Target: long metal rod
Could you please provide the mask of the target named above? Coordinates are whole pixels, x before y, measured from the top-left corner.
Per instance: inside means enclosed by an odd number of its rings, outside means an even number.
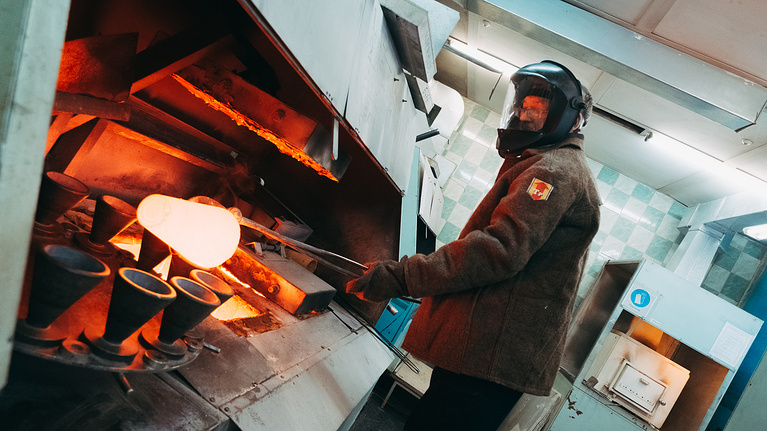
[[[342,298],[337,296],[334,300],[361,323],[364,328],[377,338],[399,359],[415,373],[419,375],[420,371],[413,361],[401,350],[385,337],[375,326],[353,308],[349,302]],[[338,317],[338,316],[329,306],[328,308]]]
[[[356,273],[337,266],[317,255],[331,257],[352,265],[358,269],[363,271],[368,269],[366,266],[343,256],[312,246],[280,234],[254,221],[244,217],[238,217],[241,225],[256,230],[269,238],[280,242],[286,245],[300,249],[306,252],[319,261],[338,271],[356,278],[362,275],[362,273]],[[366,319],[354,311],[352,307],[347,303],[347,307],[342,306],[356,317],[362,324],[369,331],[381,341],[404,363],[415,373],[419,373],[419,369],[415,365],[405,354],[388,340]],[[409,298],[401,298],[413,302],[419,302],[421,301]]]
[[[318,248],[280,234],[248,218],[243,217],[239,220],[241,225],[250,228],[259,232],[271,239],[278,241],[286,245],[305,251],[324,264],[338,271],[356,278],[361,276],[368,268],[364,265],[346,257]],[[338,266],[325,259],[325,257],[335,259],[351,265],[356,268],[358,272],[348,270]]]

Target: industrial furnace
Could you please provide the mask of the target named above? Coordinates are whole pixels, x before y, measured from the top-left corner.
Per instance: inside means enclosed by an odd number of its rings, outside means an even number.
[[[0,417],[14,429],[276,429],[341,429],[358,412],[375,382],[396,355],[371,328],[387,304],[366,304],[342,293],[345,283],[365,268],[360,262],[397,258],[403,188],[360,137],[359,124],[351,124],[342,103],[319,86],[261,12],[257,1],[107,1],[73,0],[68,14],[54,18],[67,23],[57,82],[40,174],[27,179],[40,185],[29,250],[14,250],[28,261],[13,330],[13,353],[6,386],[0,394]],[[389,125],[398,137],[387,151],[408,156],[401,163],[409,170],[415,135],[412,118],[420,118],[407,100],[406,81],[397,66],[384,96],[395,100],[399,112]],[[379,4],[370,0],[359,8],[379,34],[387,35]],[[387,62],[396,54],[383,50]]]

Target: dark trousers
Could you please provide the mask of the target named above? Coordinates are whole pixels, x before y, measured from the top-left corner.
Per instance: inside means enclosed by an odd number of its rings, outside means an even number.
[[[416,404],[405,425],[404,431],[425,431],[432,430],[447,431],[451,430],[472,431],[496,431],[523,393],[489,381],[455,373],[439,368],[434,368],[429,388]]]

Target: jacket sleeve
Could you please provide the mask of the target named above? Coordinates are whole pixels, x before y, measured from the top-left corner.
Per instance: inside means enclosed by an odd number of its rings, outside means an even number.
[[[361,299],[372,302],[378,302],[401,296],[408,296],[405,284],[404,266],[399,262],[390,260],[386,260],[368,264],[365,265],[369,268],[362,276],[347,283],[346,292],[357,296]],[[401,261],[407,260],[407,255]]]
[[[425,297],[471,289],[489,285],[511,278],[524,268],[531,256],[545,243],[564,215],[570,208],[578,193],[578,182],[574,173],[565,167],[557,167],[540,160],[521,172],[506,172],[499,179],[502,183],[496,186],[508,185],[508,191],[492,211],[489,223],[485,228],[471,231],[461,238],[445,245],[430,255],[416,255],[399,263],[404,265],[407,289],[412,297]],[[546,198],[535,199],[531,188],[547,186],[551,187]]]

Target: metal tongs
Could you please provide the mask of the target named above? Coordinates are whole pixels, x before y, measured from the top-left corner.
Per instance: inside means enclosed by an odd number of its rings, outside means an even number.
[[[268,238],[279,242],[285,245],[301,250],[319,262],[341,273],[354,278],[360,277],[368,267],[353,260],[337,254],[312,246],[278,233],[250,219],[243,217],[241,213],[235,208],[230,209],[241,225],[252,229],[264,235]],[[373,334],[381,341],[401,360],[414,372],[418,374],[419,370],[412,361],[378,331],[373,324],[357,313],[347,307],[343,307],[353,313],[358,320]],[[352,266],[356,271],[349,270],[330,262],[327,258],[334,259],[343,262]],[[408,298],[401,298],[414,302],[421,302]]]
[[[301,250],[324,265],[336,271],[354,278],[359,278],[368,268],[364,265],[346,257],[312,246],[278,233],[250,219],[243,217],[241,213],[237,214],[234,210],[230,209],[238,220],[241,226],[245,226],[258,232],[270,239],[278,241],[283,244]],[[347,264],[353,267],[355,270],[350,270],[337,265],[327,259],[333,259]]]

